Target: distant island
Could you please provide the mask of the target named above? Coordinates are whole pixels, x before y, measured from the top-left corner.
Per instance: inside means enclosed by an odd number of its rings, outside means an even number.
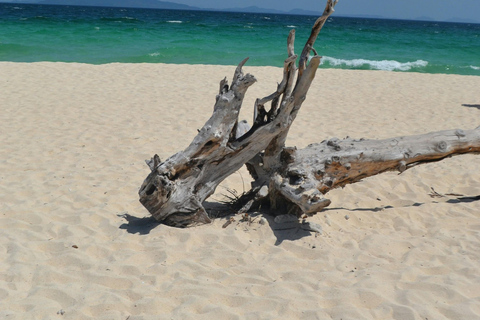
[[[132,8],[148,8],[161,9],[184,10],[202,10],[201,8],[170,2],[154,0],[44,0],[35,2],[35,3],[39,4],[54,5],[65,5],[88,6],[117,7]]]
[[[320,16],[321,14],[320,12],[300,9],[294,9],[289,11],[285,11],[273,9],[268,9],[262,8],[255,6],[249,6],[251,7],[239,8],[235,8],[221,9],[221,11],[235,12],[256,13],[284,14],[303,15],[309,15]],[[215,10],[218,11],[220,10]]]
[[[193,10],[202,11],[206,10],[211,11],[241,12],[250,13],[290,14],[299,15],[313,15],[317,16],[322,14],[320,12],[300,9],[295,9],[288,11],[261,8],[256,6],[252,6],[243,8],[230,8],[220,9],[204,8],[192,6],[165,1],[151,0],[32,0],[30,1],[9,1],[7,2],[22,3],[31,3],[49,5],[62,5],[85,6],[115,7],[134,8],[170,9],[171,10]]]

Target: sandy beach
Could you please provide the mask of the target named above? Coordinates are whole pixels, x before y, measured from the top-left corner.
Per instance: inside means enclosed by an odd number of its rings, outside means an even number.
[[[149,171],[144,161],[156,153],[163,159],[186,147],[211,114],[220,79],[232,77],[235,66],[144,64],[0,63],[0,257],[0,319],[339,319],[480,319],[480,156],[465,155],[399,172],[386,173],[328,193],[331,207],[309,219],[323,226],[323,235],[274,229],[268,224],[236,222],[224,229],[225,218],[215,220],[212,224],[189,229],[176,229],[154,223],[138,200],[138,189]],[[384,138],[448,129],[472,129],[480,125],[480,77],[472,76],[321,69],[290,132],[287,145],[301,147],[333,137]],[[283,70],[271,67],[247,67],[243,68],[259,80],[249,91],[240,117],[251,122],[254,100],[274,92]],[[248,189],[250,178],[244,168],[227,179],[209,201],[222,201],[233,189],[240,193]],[[445,197],[431,197],[432,188]]]

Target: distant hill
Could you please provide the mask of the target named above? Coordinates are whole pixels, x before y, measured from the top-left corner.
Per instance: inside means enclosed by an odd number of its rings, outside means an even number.
[[[457,18],[459,17],[456,18],[452,18],[445,20],[445,22],[449,22],[466,23],[470,23],[477,24],[480,22],[472,19]]]
[[[424,21],[434,21],[436,20],[428,16],[420,16],[418,17],[417,17],[413,20]]]
[[[303,15],[318,16],[318,17],[322,15],[322,13],[317,11],[313,11],[301,9],[294,9],[290,11],[287,13],[294,15]]]
[[[377,15],[370,15],[360,14],[356,15],[344,14],[338,14],[335,16],[339,17],[354,18],[372,19],[390,19],[383,16]]]
[[[90,6],[115,7],[136,8],[149,8],[162,9],[185,10],[203,10],[200,8],[186,5],[170,2],[154,0],[44,0],[37,2],[38,4],[59,5],[67,5]]]
[[[234,12],[257,13],[283,14],[304,15],[313,15],[318,16],[322,14],[319,12],[300,9],[294,9],[288,12],[274,9],[268,9],[252,6],[243,8],[239,7],[235,8],[217,9],[204,8],[192,6],[165,1],[153,0],[10,0],[7,2],[18,3],[30,3],[50,5],[65,5],[88,6],[114,7],[137,8],[151,8],[160,9],[183,10],[202,10],[219,11]]]
[[[233,12],[252,13],[270,13],[285,14],[285,12],[283,11],[278,10],[274,9],[266,9],[255,6],[248,6],[250,7],[238,8],[240,7],[223,9],[221,11]],[[215,11],[219,11],[221,10],[217,10]]]
[[[240,12],[249,13],[259,13],[280,14],[305,15],[313,15],[318,16],[322,14],[319,12],[300,9],[294,9],[288,12],[280,10],[272,9],[268,9],[262,8],[255,6],[248,6],[250,7],[240,8],[232,8],[217,10],[216,11]]]

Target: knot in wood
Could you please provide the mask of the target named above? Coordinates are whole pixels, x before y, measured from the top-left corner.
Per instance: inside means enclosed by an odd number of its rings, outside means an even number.
[[[465,137],[466,135],[464,131],[465,130],[459,129],[458,128],[455,132],[455,134],[458,138]]]
[[[398,170],[401,174],[403,172],[407,169],[407,165],[406,161],[400,161],[398,166]]]
[[[436,147],[437,151],[441,152],[445,152],[447,149],[448,145],[446,141],[441,141],[437,143]]]

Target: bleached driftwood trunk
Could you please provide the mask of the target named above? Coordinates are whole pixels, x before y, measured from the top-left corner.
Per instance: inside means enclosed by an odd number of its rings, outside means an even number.
[[[270,199],[273,207],[279,212],[297,214],[314,214],[330,204],[329,200],[323,197],[329,190],[357,182],[365,178],[388,171],[397,171],[402,172],[417,165],[432,162],[439,161],[452,156],[468,153],[480,153],[480,126],[476,129],[465,131],[461,129],[435,132],[422,135],[400,137],[383,140],[354,140],[349,138],[342,140],[334,138],[318,144],[311,145],[304,149],[298,150],[287,148],[283,149],[282,163],[284,167],[273,175],[270,181]]]
[[[328,0],[324,13],[315,23],[299,59],[298,70],[296,66],[297,57],[294,53],[295,30],[291,30],[287,43],[288,56],[284,64],[283,79],[275,92],[255,103],[254,122],[251,128],[244,121],[238,122],[239,112],[247,89],[257,81],[253,75],[243,73],[243,67],[247,60],[242,61],[236,69],[230,87],[226,79],[221,81],[212,116],[187,148],[162,162],[157,155],[147,162],[151,170],[139,191],[140,201],[157,220],[176,227],[185,227],[211,222],[210,218],[202,204],[224,179],[246,164],[254,180],[252,184],[255,191],[268,186],[268,195],[256,200],[267,200],[279,213],[314,214],[331,203],[323,195],[331,189],[359,181],[363,178],[391,170],[403,171],[418,164],[439,160],[456,154],[471,153],[480,153],[480,128],[469,131],[455,130],[379,141],[373,140],[332,139],[300,150],[284,147],[289,129],[305,99],[321,60],[313,47],[319,32],[338,1]],[[308,59],[313,50],[314,56]],[[265,106],[270,103],[268,111]]]

